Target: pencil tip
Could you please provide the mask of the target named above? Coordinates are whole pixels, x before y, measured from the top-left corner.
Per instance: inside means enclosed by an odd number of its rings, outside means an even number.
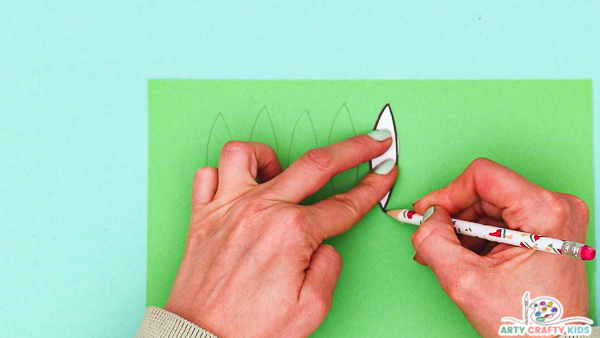
[[[396,219],[400,212],[400,210],[387,210],[386,213],[390,216]]]

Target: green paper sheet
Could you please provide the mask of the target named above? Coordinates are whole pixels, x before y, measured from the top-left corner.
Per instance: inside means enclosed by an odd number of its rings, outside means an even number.
[[[524,80],[494,81],[202,81],[154,80],[149,83],[149,184],[147,305],[164,306],[183,254],[190,215],[190,193],[194,172],[201,166],[216,166],[221,146],[228,140],[250,140],[263,142],[273,146],[285,168],[309,148],[324,146],[357,134],[371,131],[379,112],[386,103],[390,104],[395,117],[399,146],[399,177],[387,207],[393,209],[410,207],[411,203],[431,191],[446,185],[477,157],[486,157],[510,167],[535,183],[549,189],[573,194],[583,198],[593,212],[592,100],[591,80],[551,81]],[[410,237],[416,228],[394,221],[376,206],[366,217],[347,233],[327,241],[342,254],[344,264],[329,315],[313,336],[318,337],[402,337],[478,336],[458,309],[443,292],[430,269],[414,262]],[[318,193],[304,202],[308,204],[349,189],[369,170],[366,163],[355,169],[338,175]],[[588,263],[591,309],[594,309],[594,263]],[[588,243],[593,244],[593,225],[589,224]]]

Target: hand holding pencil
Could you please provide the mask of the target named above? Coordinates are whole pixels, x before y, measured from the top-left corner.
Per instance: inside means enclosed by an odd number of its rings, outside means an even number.
[[[413,204],[415,211],[422,215],[433,205],[435,210],[411,237],[416,253],[414,259],[419,263],[430,267],[444,290],[462,311],[481,336],[496,336],[503,317],[521,315],[520,299],[526,290],[535,296],[548,296],[558,298],[569,316],[586,316],[588,312],[588,291],[585,264],[582,260],[569,259],[473,237],[457,236],[451,218],[491,225],[500,228],[534,234],[542,234],[550,238],[567,239],[574,242],[585,243],[589,213],[586,204],[575,196],[549,191],[528,181],[517,173],[490,160],[477,159],[467,169],[447,186],[429,194]]]
[[[529,249],[582,259],[583,260],[593,260],[596,254],[595,249],[585,244],[569,241],[503,228],[460,220],[452,219],[452,224],[457,235],[458,234],[483,239],[494,242],[518,246]],[[412,210],[404,209],[387,211],[387,214],[399,221],[406,224],[421,225],[435,211],[433,206],[426,211],[424,215],[420,215]]]

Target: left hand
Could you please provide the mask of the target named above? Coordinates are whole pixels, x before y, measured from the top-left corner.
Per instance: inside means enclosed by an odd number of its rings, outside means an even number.
[[[391,138],[379,142],[366,135],[360,135],[327,147],[310,150],[283,172],[274,152],[270,147],[260,143],[228,142],[222,150],[218,168],[200,168],[194,179],[191,223],[183,259],[165,309],[191,321],[220,337],[305,337],[310,335],[324,319],[329,310],[342,262],[341,257],[333,247],[321,243],[325,239],[347,231],[365,215],[390,189],[397,176],[396,166],[385,176],[370,172],[351,191],[334,196],[310,206],[301,206],[297,204],[318,190],[334,175],[383,154],[391,145]],[[264,183],[258,185],[256,177]]]

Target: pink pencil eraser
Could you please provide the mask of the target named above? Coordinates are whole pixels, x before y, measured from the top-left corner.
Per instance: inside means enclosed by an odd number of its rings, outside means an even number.
[[[582,247],[580,252],[580,256],[582,260],[593,260],[595,257],[596,253],[595,249],[587,245]]]

